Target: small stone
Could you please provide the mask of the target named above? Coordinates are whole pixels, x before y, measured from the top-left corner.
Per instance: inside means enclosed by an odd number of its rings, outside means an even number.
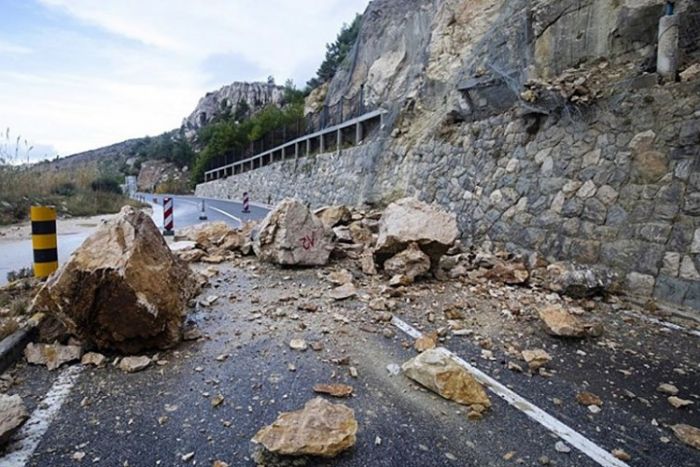
[[[577,394],[576,398],[579,404],[587,406],[595,405],[593,406],[602,406],[603,402],[598,396],[590,392],[584,391]]]
[[[437,333],[432,333],[430,334],[426,334],[417,339],[414,344],[414,348],[419,352],[423,352],[423,351],[435,348],[437,344],[437,337],[438,339]]]
[[[587,406],[587,408],[592,414],[596,414],[600,412],[601,410],[601,408],[599,406],[595,405],[591,405]]]
[[[395,376],[401,373],[401,367],[397,364],[393,363],[389,363],[386,368],[388,372],[391,376]]]
[[[27,362],[31,364],[44,365],[50,370],[54,370],[67,363],[80,360],[82,355],[82,348],[79,346],[71,345],[49,344],[38,344],[30,343],[25,347],[24,354]]]
[[[628,461],[631,460],[631,456],[625,451],[623,449],[617,448],[612,451],[613,456],[620,460],[624,461]]]
[[[561,441],[559,441],[555,443],[555,450],[560,453],[569,453],[571,452],[571,448],[565,443]]]
[[[529,368],[533,371],[545,366],[551,361],[551,356],[547,352],[542,349],[535,349],[531,350],[525,350],[521,352],[522,357],[528,364]]]
[[[195,453],[194,452],[190,452],[181,456],[181,460],[184,462],[188,462],[194,458]]]
[[[358,378],[358,373],[357,369],[353,366],[351,366],[348,368],[350,376],[353,378]]]
[[[294,349],[292,350],[304,351],[309,347],[304,339],[292,339],[289,343],[290,348]]]
[[[326,394],[330,395],[334,397],[346,397],[350,396],[353,392],[353,388],[350,386],[342,384],[316,384],[313,388],[314,392]]]
[[[347,299],[352,297],[356,295],[357,291],[354,285],[350,282],[340,286],[333,289],[329,292],[329,296],[333,299],[338,301]]]
[[[673,396],[677,395],[679,391],[677,387],[669,383],[662,383],[657,387],[657,391],[661,393]]]
[[[72,454],[71,458],[76,461],[80,462],[85,457],[86,453],[82,451],[77,451]]]
[[[84,354],[81,360],[81,364],[86,365],[91,365],[96,367],[100,367],[104,365],[106,361],[106,357],[99,353],[93,352],[89,352]]]
[[[141,371],[148,367],[151,363],[151,358],[144,356],[131,356],[122,358],[119,364],[119,368],[123,371],[129,373],[133,373]]]
[[[551,305],[539,311],[539,316],[543,323],[548,334],[558,337],[580,338],[585,336],[585,329],[582,323],[574,316],[565,310],[559,305]]]
[[[216,394],[218,395],[213,396],[211,400],[211,403],[212,407],[217,407],[221,405],[224,401],[225,397],[221,394]]]
[[[353,279],[352,275],[349,271],[345,269],[340,270],[331,272],[327,277],[328,281],[335,285],[339,286],[345,284],[352,283]]]
[[[667,400],[674,408],[679,409],[694,404],[694,402],[689,400],[683,399],[676,396],[670,396]]]

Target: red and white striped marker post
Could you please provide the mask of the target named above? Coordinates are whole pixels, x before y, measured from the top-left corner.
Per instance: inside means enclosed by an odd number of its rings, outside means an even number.
[[[169,197],[163,197],[163,213],[164,219],[163,223],[164,229],[163,234],[167,236],[174,235],[174,232],[173,228],[174,224],[173,207],[173,199]]]
[[[242,212],[245,213],[250,213],[249,202],[249,197],[248,192],[244,192],[243,195],[243,208]]]

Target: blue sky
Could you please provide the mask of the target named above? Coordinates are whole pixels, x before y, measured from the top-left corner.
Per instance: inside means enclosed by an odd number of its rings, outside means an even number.
[[[191,112],[201,96],[230,82],[264,80],[272,74],[280,84],[290,77],[301,87],[314,73],[324,55],[326,43],[334,39],[342,24],[351,21],[355,14],[364,10],[369,0],[0,0],[0,129],[9,127],[13,136],[20,135],[36,147],[30,153],[35,160],[58,154],[62,156],[135,137],[158,134],[179,126],[183,118]]]

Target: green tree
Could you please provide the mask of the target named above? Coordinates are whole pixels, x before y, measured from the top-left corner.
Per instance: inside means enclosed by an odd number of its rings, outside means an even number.
[[[362,14],[357,14],[350,25],[344,24],[336,39],[333,43],[326,44],[326,52],[324,60],[317,71],[316,76],[307,82],[307,92],[332,79],[335,75],[338,69],[343,63],[352,49],[357,39],[361,25],[362,18]]]

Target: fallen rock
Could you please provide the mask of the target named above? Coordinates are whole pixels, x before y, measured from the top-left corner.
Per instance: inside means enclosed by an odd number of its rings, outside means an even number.
[[[584,391],[576,394],[576,399],[579,404],[586,406],[597,406],[599,407],[603,405],[602,399],[596,395],[590,392]]]
[[[363,273],[369,275],[376,275],[377,273],[376,265],[374,261],[374,257],[372,251],[367,249],[363,251],[360,257],[360,266]]]
[[[550,305],[543,309],[539,310],[539,316],[545,327],[546,332],[552,336],[561,337],[577,338],[584,337],[586,333],[584,325],[574,316],[569,313],[559,305]]]
[[[333,206],[327,206],[317,209],[314,213],[320,220],[326,230],[330,230],[340,224],[346,224],[350,222],[352,218],[352,214],[349,208],[344,205],[337,205]]]
[[[700,450],[700,428],[685,424],[678,424],[676,425],[672,425],[671,428],[676,436],[684,443],[696,449]]]
[[[307,342],[303,339],[291,339],[291,340],[289,344],[290,348],[294,350],[305,351],[308,347]]]
[[[372,231],[367,228],[360,222],[356,221],[349,225],[349,229],[353,242],[357,244],[361,245],[365,247],[371,247],[374,243],[375,239]]]
[[[408,377],[445,398],[464,405],[478,404],[487,408],[491,406],[491,402],[482,385],[470,374],[448,356],[443,348],[438,348],[425,351],[402,365],[403,372]]]
[[[681,81],[686,82],[695,80],[700,78],[700,63],[695,63],[687,68],[683,71],[679,73],[679,78],[680,76]]]
[[[583,266],[571,263],[566,263],[561,262],[551,264],[534,272],[532,282],[542,287],[555,292],[575,298],[586,298],[606,293],[610,289],[616,278],[615,274],[603,267],[597,266]]]
[[[80,360],[83,352],[81,346],[71,345],[49,344],[38,344],[30,343],[25,347],[24,354],[27,362],[31,364],[44,365],[50,370],[58,368],[65,363]]]
[[[429,334],[425,334],[416,340],[414,344],[414,348],[419,352],[423,352],[427,350],[434,349],[437,345],[438,336],[437,333],[433,333]]]
[[[333,299],[338,301],[347,299],[352,297],[356,295],[357,291],[353,283],[349,282],[333,289],[329,292],[329,296]]]
[[[253,449],[252,456],[254,461],[261,465],[273,465],[277,463],[273,459],[277,456],[317,456],[331,458],[350,448],[355,445],[358,426],[353,410],[342,404],[332,404],[319,396],[306,403],[303,409],[292,412],[282,412],[272,424],[263,428],[252,437]]]
[[[35,298],[32,307],[34,312],[43,312],[56,317],[65,325],[68,331],[90,346],[100,349],[115,349],[125,353],[133,353],[148,348],[168,348],[179,342],[183,312],[189,298],[196,292],[197,284],[187,265],[176,258],[169,249],[158,229],[148,215],[131,207],[124,207],[119,214],[98,228],[56,273],[50,276]]]
[[[686,407],[694,404],[694,402],[690,400],[683,399],[676,396],[671,396],[667,398],[667,400],[674,408],[678,409]]]
[[[657,387],[657,391],[661,393],[673,396],[678,394],[679,390],[678,389],[675,385],[668,383],[662,383]]]
[[[353,239],[350,230],[347,226],[339,226],[332,229],[335,238],[340,242],[349,243],[353,243]]]
[[[28,414],[24,403],[19,395],[9,395],[0,393],[0,447],[4,446],[8,441],[12,435],[28,418]]]
[[[280,265],[316,266],[327,264],[332,248],[322,222],[309,211],[307,207],[299,200],[287,198],[278,204],[266,217],[260,226],[260,230],[254,242],[253,246],[255,253],[261,261],[269,262]]]
[[[179,259],[185,262],[190,263],[197,262],[201,260],[202,258],[206,256],[206,252],[200,249],[195,248],[195,249],[184,250],[180,250],[176,251],[176,254]]]
[[[416,243],[410,243],[408,248],[387,260],[384,264],[384,270],[389,274],[393,276],[402,276],[406,278],[404,282],[411,283],[415,281],[416,278],[429,272],[431,265],[430,259],[419,247]],[[408,285],[405,283],[402,285]]]
[[[379,222],[379,232],[374,256],[381,265],[389,258],[404,250],[411,243],[417,243],[421,250],[429,256],[433,267],[437,268],[441,256],[452,246],[459,234],[455,215],[440,210],[435,206],[424,203],[414,198],[404,198],[389,205],[385,210]]]
[[[207,251],[214,249],[228,234],[236,234],[235,229],[230,226],[225,222],[221,221],[215,222],[207,222],[201,223],[181,229],[177,236],[176,240],[184,239],[195,242],[198,247]]]
[[[618,448],[616,448],[611,452],[615,458],[626,462],[631,460],[632,459],[631,455],[622,449]]]
[[[146,356],[132,356],[122,358],[119,363],[119,368],[123,371],[129,373],[133,373],[141,371],[147,368],[151,363],[151,359]]]
[[[92,352],[88,352],[83,355],[81,360],[81,364],[86,365],[91,365],[96,367],[100,367],[104,365],[106,361],[106,357],[100,353]]]
[[[528,363],[528,367],[532,370],[537,370],[547,365],[551,360],[551,356],[547,352],[542,349],[534,349],[532,350],[523,350],[521,354],[524,360]]]
[[[506,263],[508,262],[499,262],[494,265],[494,267],[486,271],[484,275],[485,278],[506,284],[513,285],[518,285],[527,283],[529,276],[529,272],[526,267],[522,262]]]
[[[334,397],[345,397],[350,396],[353,392],[353,388],[350,386],[342,384],[316,384],[313,388],[314,392],[326,394],[330,395]]]
[[[343,285],[348,283],[352,283],[353,279],[352,273],[345,269],[340,270],[331,272],[327,277],[328,281],[336,285]]]

